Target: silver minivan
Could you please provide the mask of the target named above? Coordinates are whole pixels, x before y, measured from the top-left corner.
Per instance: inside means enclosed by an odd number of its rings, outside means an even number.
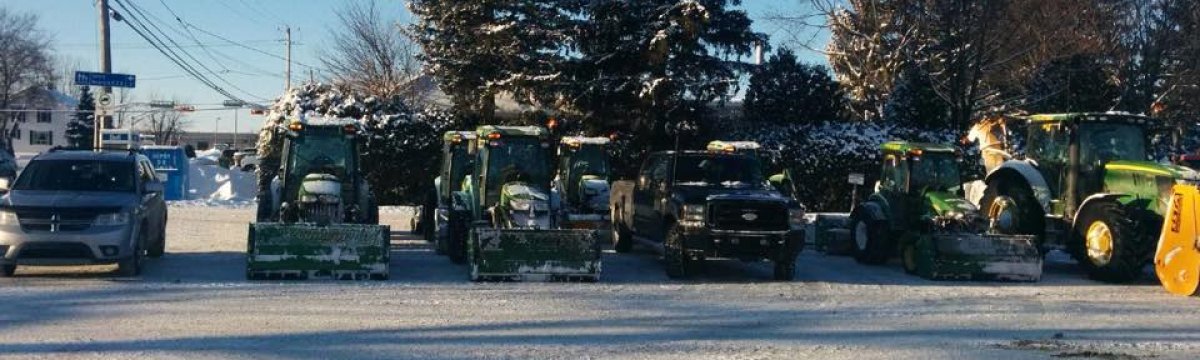
[[[0,183],[0,265],[0,275],[12,276],[20,265],[52,266],[60,265],[118,264],[118,272],[124,276],[140,275],[144,257],[158,257],[164,253],[167,210],[163,196],[164,186],[147,157],[132,151],[100,151],[53,150],[32,159],[11,184]]]

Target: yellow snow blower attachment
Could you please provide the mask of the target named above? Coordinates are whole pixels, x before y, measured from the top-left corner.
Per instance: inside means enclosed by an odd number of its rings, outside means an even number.
[[[1161,283],[1169,293],[1186,296],[1196,295],[1200,282],[1200,234],[1197,225],[1197,199],[1200,195],[1200,188],[1193,184],[1178,184],[1173,187],[1154,260],[1156,273]]]

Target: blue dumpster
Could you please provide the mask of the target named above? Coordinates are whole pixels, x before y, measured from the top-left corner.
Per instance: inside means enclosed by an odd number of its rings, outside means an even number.
[[[164,200],[186,200],[189,183],[189,162],[183,147],[175,146],[143,146],[140,151],[150,159],[161,178],[165,178],[165,184]]]

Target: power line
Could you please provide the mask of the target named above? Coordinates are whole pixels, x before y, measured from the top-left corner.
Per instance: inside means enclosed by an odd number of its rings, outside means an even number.
[[[202,29],[190,23],[184,22],[184,25],[203,33],[216,38],[255,52],[281,60],[288,61],[285,57],[242,44],[224,37]],[[293,64],[299,65],[320,71],[319,67],[309,65],[292,60]]]

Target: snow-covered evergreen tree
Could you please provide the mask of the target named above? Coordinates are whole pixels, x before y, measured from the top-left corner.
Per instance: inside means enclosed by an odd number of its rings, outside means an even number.
[[[846,99],[839,86],[829,75],[828,69],[819,65],[810,65],[799,62],[794,53],[788,49],[781,49],[761,66],[754,70],[746,91],[743,105],[745,117],[749,120],[779,124],[802,124],[841,119],[846,107]]]
[[[1115,86],[1109,82],[1109,77],[1105,71],[1105,66],[1096,57],[1088,55],[1078,55],[1051,61],[1036,71],[1026,89],[1025,110],[1035,113],[1102,111],[1112,108],[1117,94]]]
[[[67,125],[65,135],[69,146],[76,148],[92,148],[94,139],[94,111],[95,109],[94,98],[88,86],[83,86],[80,90],[78,102],[77,111]]]

